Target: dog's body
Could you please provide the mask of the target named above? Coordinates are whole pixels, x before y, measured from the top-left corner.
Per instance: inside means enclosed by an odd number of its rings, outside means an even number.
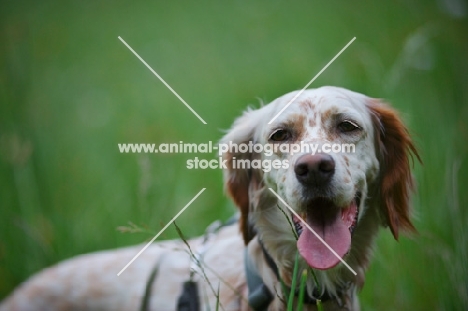
[[[20,286],[0,307],[1,311],[9,311],[18,310],[25,311],[100,310],[118,311],[159,310],[163,311],[176,310],[176,306],[183,289],[183,283],[189,281],[192,264],[188,248],[180,239],[151,244],[120,276],[116,275],[145,245],[140,245],[79,256],[42,271]],[[195,254],[206,246],[201,265],[211,285],[207,283],[201,273],[197,271],[192,280],[197,282],[200,296],[201,310],[206,310],[205,306],[209,305],[212,311],[216,309],[217,299],[212,290],[219,291],[220,303],[225,310],[246,310],[247,302],[244,298],[246,289],[243,265],[243,255],[244,244],[235,225],[224,227],[204,245],[204,236],[190,241],[191,249]],[[148,308],[142,308],[146,297],[148,301]],[[145,292],[147,285],[150,291],[145,298]],[[150,280],[151,273],[155,273],[154,280]]]
[[[356,293],[363,285],[373,242],[381,225],[389,226],[396,240],[400,230],[413,232],[414,228],[409,219],[409,195],[412,188],[412,180],[409,165],[410,152],[419,157],[405,127],[394,110],[379,101],[341,88],[325,87],[319,89],[290,93],[257,110],[249,110],[235,122],[233,128],[221,139],[221,144],[259,144],[277,147],[302,143],[315,144],[321,148],[330,143],[355,145],[355,153],[296,152],[292,154],[276,150],[270,154],[230,150],[222,155],[229,167],[225,171],[225,184],[228,192],[240,210],[240,224],[243,240],[247,246],[245,263],[242,238],[233,226],[223,227],[215,237],[204,243],[202,238],[191,241],[191,250],[206,249],[203,256],[204,278],[202,272],[197,272],[201,310],[205,310],[206,303],[216,310],[218,286],[220,310],[247,310],[247,282],[244,274],[246,261],[248,280],[252,279],[251,274],[257,275],[271,296],[261,306],[250,300],[251,309],[286,310],[286,298],[279,279],[291,287],[296,252],[299,252],[298,271],[309,270],[304,310],[316,310],[317,300],[321,300],[325,310],[359,310],[359,304]],[[188,280],[190,273],[190,257],[182,242],[171,241],[150,246],[119,278],[116,274],[138,251],[138,247],[83,256],[45,271],[28,281],[3,303],[0,310],[58,310],[137,310],[144,299],[145,288],[151,289],[148,310],[174,310],[184,282]],[[276,169],[238,168],[236,160],[256,160],[282,163]],[[148,278],[157,262],[158,267],[154,282],[148,287]],[[318,285],[310,274],[311,270],[316,274]],[[255,289],[249,284],[250,296]],[[279,114],[292,99],[292,104]]]

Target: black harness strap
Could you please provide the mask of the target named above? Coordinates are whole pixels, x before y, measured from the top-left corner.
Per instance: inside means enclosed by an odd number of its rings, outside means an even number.
[[[255,265],[252,261],[248,254],[247,247],[244,252],[244,262],[245,272],[248,289],[248,302],[250,307],[255,311],[266,311],[273,299],[273,295],[268,288],[264,283],[263,280],[256,270]]]
[[[182,294],[179,296],[177,304],[177,311],[199,311],[200,307],[197,282],[191,281],[186,281],[183,285]]]
[[[272,257],[270,255],[266,250],[263,243],[259,238],[258,241],[260,245],[267,264],[270,268],[275,274],[278,279],[279,279],[279,273],[278,268]]]
[[[145,288],[144,297],[143,295],[141,306],[139,310],[142,311],[149,311],[150,295],[151,295],[152,287],[158,273],[163,257],[162,257],[152,271],[147,281]]]

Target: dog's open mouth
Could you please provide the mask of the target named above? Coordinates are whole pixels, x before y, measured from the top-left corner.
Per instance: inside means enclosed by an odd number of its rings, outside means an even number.
[[[357,222],[359,211],[360,197],[360,193],[357,193],[354,199],[348,206],[341,208],[335,205],[330,199],[324,198],[316,198],[309,203],[305,212],[300,215],[322,240],[335,251],[337,255],[341,258],[347,254],[351,247],[351,236]],[[297,233],[299,237],[297,245],[300,254],[312,268],[324,270],[334,267],[340,262],[340,258],[333,254],[325,244],[294,215],[292,218]]]

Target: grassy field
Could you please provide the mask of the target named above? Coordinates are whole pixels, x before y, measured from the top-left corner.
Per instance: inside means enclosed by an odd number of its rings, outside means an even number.
[[[384,3],[377,1],[270,1],[184,1],[141,3],[126,1],[75,2],[53,1],[3,1],[0,10],[0,300],[33,272],[76,254],[142,242],[152,237],[148,234],[122,234],[116,228],[131,222],[157,231],[203,187],[208,188],[179,219],[178,224],[187,236],[199,235],[214,219],[227,219],[235,210],[224,194],[220,170],[187,170],[185,162],[196,155],[168,155],[120,154],[116,144],[128,142],[140,143],[200,142],[217,141],[243,109],[262,100],[269,101],[287,92],[302,88],[353,36],[358,39],[310,86],[337,85],[376,97],[385,98],[401,111],[414,136],[425,165],[414,164],[418,190],[413,200],[418,235],[395,242],[388,230],[382,230],[365,286],[360,295],[363,310],[465,310],[468,306],[468,191],[468,121],[468,7],[463,0],[429,1],[419,0]],[[117,39],[118,35],[127,41],[209,124],[204,125]],[[164,238],[177,237],[172,228],[164,233]]]

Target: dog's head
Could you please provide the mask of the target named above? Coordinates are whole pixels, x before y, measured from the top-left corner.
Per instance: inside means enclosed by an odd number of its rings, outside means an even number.
[[[340,262],[336,255],[343,257],[351,251],[354,230],[358,231],[365,217],[374,217],[373,221],[388,225],[397,240],[400,230],[410,231],[415,230],[409,218],[409,196],[412,186],[409,159],[411,153],[419,157],[406,128],[394,110],[382,102],[348,90],[334,87],[324,87],[317,89],[290,93],[257,110],[249,110],[236,120],[232,128],[219,143],[231,146],[230,150],[223,154],[229,168],[225,172],[225,184],[227,191],[241,211],[241,228],[246,244],[257,233],[275,260],[281,260],[295,253],[296,247],[309,266],[322,270],[332,268]],[[335,255],[326,247],[325,243],[334,250]],[[294,97],[294,102],[282,111]],[[232,148],[243,144],[247,147]],[[378,210],[370,212],[371,207]],[[285,204],[293,209],[293,213]]]

